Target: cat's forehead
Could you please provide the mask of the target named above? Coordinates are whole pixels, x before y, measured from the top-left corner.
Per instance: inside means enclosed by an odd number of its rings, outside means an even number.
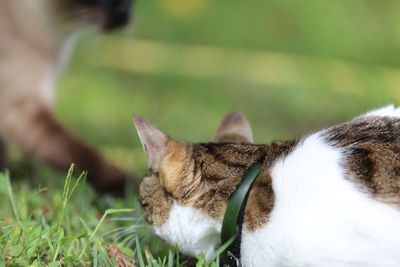
[[[226,143],[222,144],[218,143],[203,143],[199,144],[193,145],[192,157],[196,165],[196,169],[200,168],[203,181],[209,181],[213,183],[224,180],[239,179],[244,171],[248,168],[255,162],[264,160],[265,156],[265,148],[261,146],[246,144]]]

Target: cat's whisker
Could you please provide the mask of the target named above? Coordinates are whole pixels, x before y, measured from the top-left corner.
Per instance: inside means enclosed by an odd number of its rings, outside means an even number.
[[[130,247],[128,248],[133,247],[131,246],[135,243],[136,237],[134,234],[128,242],[127,241],[126,247]],[[143,238],[144,237],[140,238],[143,239]]]
[[[151,233],[147,233],[145,234],[141,237],[141,241],[142,243],[146,243],[151,240],[153,236],[151,235],[149,234]]]
[[[113,236],[112,239],[113,240],[115,241],[120,239],[125,236],[128,235],[132,234],[132,232],[130,231],[124,231],[126,232],[122,232],[117,235]]]
[[[147,225],[133,225],[133,226],[125,228],[126,229],[122,230],[120,235],[115,237],[115,238],[114,242],[118,242],[116,241],[120,240],[125,237],[125,236],[135,234],[135,236],[138,232],[137,230],[145,227]]]
[[[133,222],[138,220],[138,218],[136,217],[119,217],[115,218],[111,218],[110,221],[115,221],[120,222],[131,221]]]
[[[135,232],[139,229],[141,229],[147,227],[147,225],[143,224],[135,224],[131,226],[125,226],[119,227],[117,228],[102,234],[100,237],[103,237],[115,235],[119,236],[119,234],[125,234],[131,232]]]
[[[118,228],[111,230],[100,235],[99,237],[105,237],[113,234],[117,232],[123,231],[123,230],[127,228],[125,227],[118,227]]]
[[[126,247],[130,247],[133,243],[134,241],[135,243],[136,238],[140,236],[138,235],[140,234],[134,233],[130,235],[129,235],[123,239],[120,243],[122,245]]]
[[[144,223],[144,215],[140,215],[142,216],[128,216],[112,218],[110,219],[111,221],[124,222],[132,222],[132,224],[137,224]]]
[[[113,241],[114,246],[116,244],[118,244],[122,242],[122,241],[119,240],[124,240],[124,238],[129,238],[133,235],[134,236],[136,236],[136,233],[127,233],[125,234],[124,234],[120,236],[114,240]]]
[[[141,221],[144,222],[145,221],[144,218],[145,215],[143,213],[141,216],[137,217],[136,222],[135,220],[135,224],[139,224],[137,223]]]

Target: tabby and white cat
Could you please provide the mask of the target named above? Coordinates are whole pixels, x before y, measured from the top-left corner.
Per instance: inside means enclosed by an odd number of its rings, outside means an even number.
[[[368,113],[342,124],[328,128],[293,141],[281,141],[266,145],[251,144],[252,138],[251,129],[246,119],[238,113],[229,114],[222,123],[214,139],[210,143],[194,144],[177,141],[163,133],[138,115],[134,121],[147,155],[150,172],[140,185],[140,199],[146,219],[158,235],[170,243],[178,245],[183,252],[195,256],[204,253],[208,259],[220,244],[221,225],[228,200],[249,167],[256,162],[261,162],[263,167],[250,192],[245,211],[241,243],[241,262],[243,266],[400,266],[400,109],[391,106]]]

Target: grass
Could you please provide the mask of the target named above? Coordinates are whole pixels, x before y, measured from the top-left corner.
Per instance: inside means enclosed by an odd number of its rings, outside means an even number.
[[[112,239],[103,238],[99,229],[103,227],[104,217],[99,220],[96,213],[77,211],[72,205],[83,206],[78,204],[78,200],[75,194],[83,192],[74,192],[84,190],[80,185],[84,179],[84,174],[80,175],[77,179],[73,179],[72,167],[65,180],[64,190],[52,195],[52,202],[44,205],[48,201],[46,197],[46,189],[30,190],[27,186],[17,192],[13,191],[8,172],[0,175],[1,195],[3,201],[1,218],[7,218],[0,221],[0,266],[92,266],[113,266],[113,260],[107,255],[107,242],[112,243]],[[105,211],[104,216],[117,213],[121,214],[128,213],[133,214],[132,209],[109,209]],[[133,256],[133,251],[125,250],[129,253]]]
[[[179,139],[197,142],[209,140],[224,114],[232,110],[242,111],[253,124],[256,143],[266,143],[272,140],[295,137],[350,118],[368,110],[390,103],[400,103],[400,57],[396,56],[400,50],[400,22],[398,14],[400,2],[396,0],[341,0],[330,2],[323,0],[296,1],[254,0],[251,4],[226,0],[150,0],[137,2],[135,26],[115,35],[99,37],[90,34],[83,37],[66,72],[60,79],[56,113],[63,123],[105,154],[108,159],[127,171],[140,174],[146,171],[146,160],[131,121],[132,114],[137,113],[145,116],[170,135]],[[71,171],[66,177],[21,156],[12,146],[12,163],[9,174],[0,174],[0,266],[108,266],[115,265],[107,250],[112,244],[140,266],[216,266],[217,262],[206,263],[203,258],[192,262],[155,237],[143,222],[134,187],[124,199],[97,196],[86,183],[84,177]]]
[[[136,266],[182,266],[189,261],[180,256],[177,249],[171,249],[163,254],[166,256],[153,256],[149,249],[152,245],[138,240],[148,229],[144,230],[143,222],[133,208],[110,208],[105,210],[101,216],[100,212],[88,207],[96,202],[95,195],[85,184],[85,174],[74,177],[72,166],[66,177],[63,191],[55,192],[51,195],[52,202],[48,203],[47,188],[31,191],[28,187],[14,191],[8,173],[0,174],[0,196],[3,201],[2,206],[0,225],[0,266],[116,266],[118,257],[122,254],[126,261],[135,262]],[[218,261],[206,262],[201,256],[196,266],[216,266]],[[110,205],[117,206],[117,200],[110,197],[107,204],[98,201],[97,205]],[[110,254],[110,246],[119,252],[117,256]]]

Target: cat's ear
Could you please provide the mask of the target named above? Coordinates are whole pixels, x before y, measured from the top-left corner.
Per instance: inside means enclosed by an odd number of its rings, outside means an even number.
[[[145,119],[138,115],[134,115],[133,121],[136,128],[143,147],[148,159],[148,166],[154,171],[158,171],[160,167],[162,159],[163,159],[167,152],[167,141],[173,141],[173,139],[169,137]]]
[[[253,143],[253,138],[252,129],[250,124],[246,117],[242,114],[238,112],[230,112],[225,116],[221,122],[219,127],[212,141],[216,143],[232,142],[239,143]]]

